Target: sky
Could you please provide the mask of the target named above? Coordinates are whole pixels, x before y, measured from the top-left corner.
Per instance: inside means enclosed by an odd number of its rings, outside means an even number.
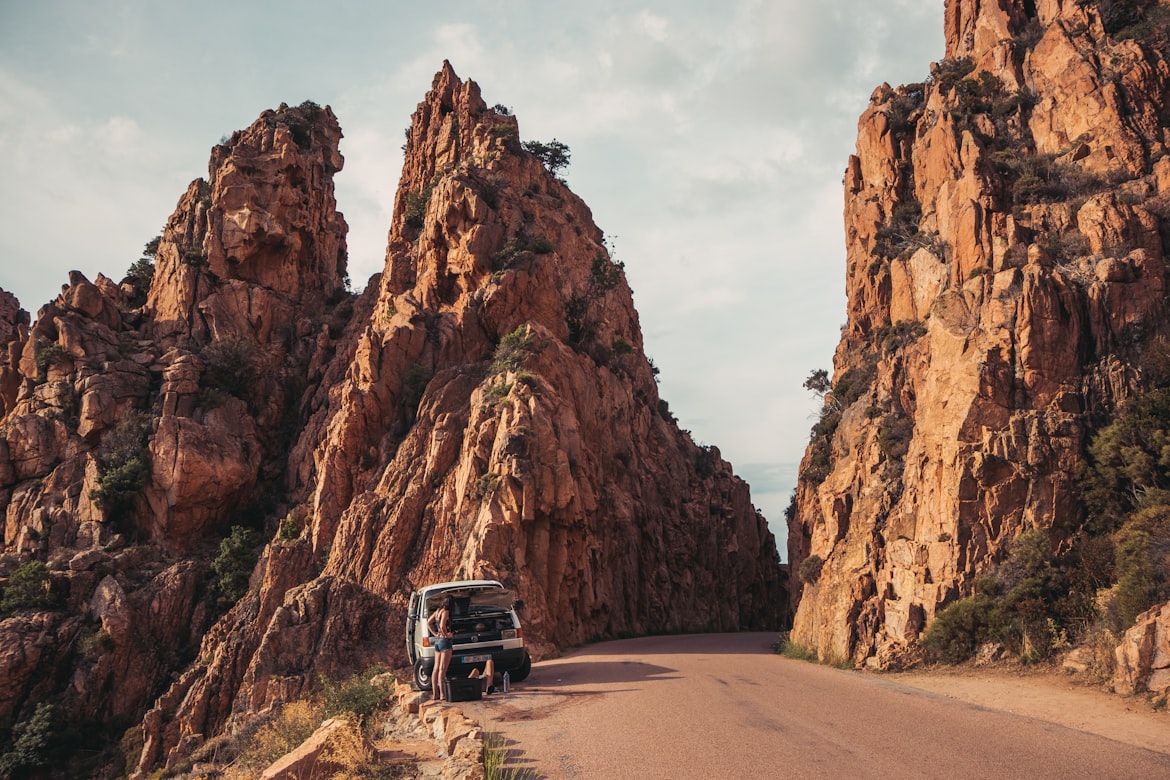
[[[748,483],[784,554],[784,516],[818,404],[802,384],[813,369],[829,369],[845,316],[842,178],[856,139],[857,120],[876,86],[922,81],[943,54],[943,0],[763,0],[562,3],[521,0],[429,3],[367,0],[167,3],[154,0],[0,0],[0,284],[33,313],[56,296],[71,270],[120,280],[148,240],[158,234],[191,180],[206,176],[210,147],[270,108],[309,100],[332,106],[342,126],[345,166],[335,179],[338,205],[348,221],[349,272],[357,290],[382,268],[405,128],[445,58],[461,78],[476,80],[487,103],[508,105],[518,118],[522,140],[560,140],[572,149],[567,183],[589,205],[632,286],[648,354],[660,370],[660,394],[697,443],[716,446]]]

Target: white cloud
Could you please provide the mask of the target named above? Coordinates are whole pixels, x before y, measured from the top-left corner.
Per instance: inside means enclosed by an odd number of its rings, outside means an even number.
[[[17,295],[25,307],[35,312],[67,279],[68,270],[80,270],[92,280],[100,271],[119,279],[148,239],[159,232],[167,214],[182,188],[174,181],[163,187],[158,186],[157,169],[164,167],[170,150],[164,141],[146,136],[135,119],[119,116],[96,120],[69,118],[47,93],[34,89],[10,72],[0,69],[0,142],[7,152],[0,161],[0,211],[4,216],[4,229],[0,231],[0,253],[4,258],[5,272],[0,285]],[[154,188],[142,184],[154,180]]]

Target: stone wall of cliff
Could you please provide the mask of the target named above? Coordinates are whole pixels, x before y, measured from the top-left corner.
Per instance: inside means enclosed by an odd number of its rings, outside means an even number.
[[[345,292],[345,223],[334,202],[332,176],[341,168],[340,129],[332,111],[310,103],[269,112],[213,150],[208,179],[191,183],[159,239],[152,284],[143,304],[131,284],[75,277],[33,323],[8,296],[0,299],[1,506],[5,513],[1,574],[17,576],[28,563],[45,563],[52,604],[22,609],[0,623],[0,727],[28,718],[37,701],[54,701],[69,714],[108,724],[144,715],[140,774],[181,761],[202,741],[318,684],[372,665],[404,663],[404,610],[411,589],[432,581],[478,577],[500,579],[526,600],[525,639],[536,658],[593,638],[630,633],[780,628],[788,605],[774,538],[717,448],[696,446],[660,399],[628,285],[584,203],[520,143],[517,118],[486,105],[477,88],[445,65],[412,119],[384,269],[359,296]],[[250,528],[259,558],[240,599],[208,565],[229,527]]]
[[[0,724],[3,734],[42,704],[53,704],[65,719],[81,726],[75,750],[102,762],[128,722],[136,721],[192,657],[217,613],[214,573],[208,570],[220,538],[233,524],[264,529],[264,517],[289,500],[284,484],[290,440],[303,425],[300,397],[309,385],[305,370],[352,309],[345,291],[344,221],[333,203],[332,175],[341,168],[340,129],[330,110],[308,104],[272,111],[213,150],[209,179],[193,181],[159,239],[150,292],[100,276],[93,282],[74,272],[58,298],[40,309],[34,322],[6,292],[0,296],[0,508],[4,512],[0,584],[7,586],[41,566],[42,599],[7,599],[0,630]]]
[[[973,592],[976,580],[1005,559],[1012,541],[1029,528],[1047,532],[1054,550],[1066,548],[1084,519],[1076,478],[1089,437],[1140,385],[1143,356],[1167,329],[1164,230],[1170,175],[1166,130],[1169,69],[1159,47],[1112,34],[1096,4],[1056,0],[947,0],[945,20],[946,55],[923,84],[877,89],[860,120],[856,155],[850,158],[845,177],[848,311],[825,409],[806,454],[790,520],[789,561],[806,581],[793,587],[794,640],[828,657],[885,667],[912,657],[921,632],[941,607]]]
[[[383,274],[373,279],[357,304],[354,324],[323,367],[307,423],[291,452],[288,478],[306,522],[298,538],[270,545],[258,565],[258,585],[204,641],[201,658],[148,715],[142,769],[186,756],[189,736],[215,734],[239,718],[300,692],[318,676],[375,662],[404,663],[404,611],[410,591],[428,582],[467,578],[498,578],[525,598],[525,641],[536,658],[591,638],[629,633],[780,627],[787,609],[774,542],[747,489],[715,449],[696,446],[677,426],[657,392],[628,286],[584,203],[520,145],[517,119],[486,106],[475,83],[461,81],[446,64],[412,118]]]

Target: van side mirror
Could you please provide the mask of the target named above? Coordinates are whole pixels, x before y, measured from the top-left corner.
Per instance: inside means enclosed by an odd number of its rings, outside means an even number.
[[[525,605],[523,600],[518,599],[513,602],[512,609],[519,611],[524,609]]]

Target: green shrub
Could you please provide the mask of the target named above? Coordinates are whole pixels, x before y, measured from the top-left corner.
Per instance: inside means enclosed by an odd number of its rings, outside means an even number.
[[[1108,34],[1123,38],[1130,38],[1152,45],[1165,42],[1161,39],[1166,33],[1165,28],[1167,24],[1166,9],[1156,0],[1077,0],[1077,6],[1095,8],[1100,16],[1103,27]]]
[[[991,160],[1003,183],[1006,199],[1013,208],[1036,203],[1062,202],[1071,198],[1082,197],[1101,190],[1107,182],[1097,175],[1087,171],[1075,163],[1061,163],[1056,161],[1056,155],[1034,153],[1017,149],[999,149],[992,153]]]
[[[157,236],[145,244],[141,257],[132,263],[123,280],[124,284],[129,284],[133,290],[130,303],[133,308],[142,305],[145,301],[155,273],[155,258],[158,253],[161,241],[161,236]]]
[[[1090,443],[1088,464],[1080,474],[1082,496],[1090,515],[1085,528],[1092,533],[1109,533],[1119,528],[1129,514],[1140,507],[1139,500],[1151,505],[1159,496],[1170,496],[1170,464],[1165,455],[1170,444],[1170,388],[1156,387],[1129,400],[1112,423],[1099,430]]]
[[[604,252],[597,252],[594,257],[591,266],[591,285],[601,292],[606,292],[615,288],[623,279],[624,264],[619,261],[612,261]]]
[[[955,92],[957,99],[957,110],[960,114],[968,117],[973,114],[990,113],[997,98],[1001,96],[1004,90],[1002,81],[995,75],[987,71],[982,71],[975,77],[965,77],[959,80],[955,86]]]
[[[0,614],[6,616],[18,611],[31,610],[46,610],[54,607],[56,601],[52,593],[50,577],[47,566],[43,562],[33,560],[21,564],[10,576],[0,601]]]
[[[404,199],[404,223],[407,227],[417,230],[423,227],[427,207],[433,192],[433,185],[427,187],[420,191],[408,192]]]
[[[289,542],[294,541],[299,538],[305,526],[305,511],[299,508],[288,513],[282,520],[279,527],[277,537],[277,541],[282,542]]]
[[[696,473],[702,480],[710,477],[715,473],[716,461],[714,450],[709,446],[700,446],[696,455],[696,459],[695,463]]]
[[[129,284],[133,289],[132,303],[138,305],[145,301],[154,277],[155,267],[153,259],[142,257],[133,262],[127,271],[123,282]]]
[[[255,363],[252,345],[245,340],[234,338],[216,338],[199,351],[204,367],[201,377],[201,385],[204,389],[224,392],[242,400],[247,400],[255,380]]]
[[[9,751],[0,756],[0,774],[10,776],[45,768],[52,763],[59,750],[59,736],[62,729],[60,708],[54,704],[42,702],[38,704],[32,716],[16,724],[12,730],[12,746]]]
[[[877,440],[880,449],[887,459],[896,460],[901,460],[907,452],[914,426],[914,420],[907,415],[890,413],[883,417],[878,429]]]
[[[501,339],[494,352],[490,370],[494,374],[517,370],[524,360],[535,348],[535,337],[530,328],[527,324],[522,324]]]
[[[841,376],[833,387],[830,395],[841,410],[846,409],[871,390],[876,376],[876,363],[870,359],[860,365],[849,368]]]
[[[1115,602],[1119,630],[1124,630],[1133,625],[1137,616],[1154,605],[1170,598],[1170,504],[1157,504],[1139,510],[1132,514],[1116,535],[1115,570],[1117,588]]]
[[[875,256],[889,260],[903,255],[916,248],[925,244],[919,237],[919,224],[922,215],[920,203],[912,200],[896,203],[885,223],[880,226],[876,232],[874,246],[872,251]]]
[[[927,329],[921,322],[908,320],[901,320],[893,325],[879,332],[881,349],[884,354],[892,354],[915,342],[927,333]]]
[[[98,485],[90,493],[90,499],[112,519],[117,519],[130,510],[150,475],[150,462],[147,440],[151,430],[151,417],[143,412],[135,411],[122,418],[113,429],[106,432],[96,454],[98,466]]]
[[[489,497],[494,493],[500,484],[501,478],[499,475],[488,472],[483,474],[475,480],[471,488],[471,493],[472,497],[477,499]]]
[[[64,347],[58,343],[54,342],[45,345],[38,349],[35,355],[35,365],[37,372],[37,382],[43,382],[46,380],[49,368],[58,363],[68,358],[68,353]]]
[[[826,561],[818,555],[811,555],[803,560],[798,568],[797,574],[799,579],[806,584],[813,584],[818,581]]]
[[[322,696],[325,717],[331,717],[345,713],[352,713],[362,718],[368,717],[385,701],[391,688],[385,680],[373,680],[386,671],[380,667],[372,667],[364,672],[350,677],[340,682],[322,679]]]
[[[221,541],[218,555],[211,565],[213,576],[212,591],[220,608],[227,608],[234,604],[248,591],[249,579],[257,561],[256,544],[256,537],[253,531],[242,526],[232,526],[228,536]]]
[[[498,402],[507,396],[511,391],[513,384],[505,382],[497,382],[490,387],[485,394],[485,398],[490,402]]]
[[[88,627],[80,634],[77,646],[78,651],[83,658],[89,661],[95,661],[113,649],[115,644],[111,636],[98,625]]]
[[[111,518],[119,517],[132,508],[137,497],[145,485],[151,471],[148,454],[144,451],[141,455],[130,459],[125,462],[102,469],[99,474],[97,487],[90,492],[90,499]]]
[[[282,104],[274,117],[277,123],[284,124],[292,136],[299,149],[306,150],[312,147],[312,132],[322,110],[320,106],[313,101],[307,100],[295,108],[290,108]]]
[[[975,68],[975,62],[969,57],[945,59],[932,65],[931,70],[930,83],[943,94],[950,92],[960,81],[968,76]]]
[[[556,250],[553,245],[546,237],[539,235],[531,235],[522,230],[507,239],[503,247],[492,256],[493,266],[496,270],[503,270],[514,267],[522,261],[532,257],[533,255],[548,254]]]
[[[489,135],[500,140],[504,147],[514,152],[518,152],[522,149],[519,139],[518,129],[515,124],[507,123],[500,123],[489,126],[488,131]]]
[[[886,110],[891,132],[896,136],[900,136],[912,131],[914,126],[910,119],[914,112],[923,105],[925,93],[923,83],[904,85],[889,100],[886,105]]]
[[[1048,533],[1039,529],[1031,529],[1022,533],[1012,542],[1007,559],[991,569],[990,575],[976,583],[976,595],[956,601],[938,612],[920,643],[930,659],[957,664],[969,658],[982,643],[992,641],[1001,642],[1027,662],[1047,657],[1053,649],[1058,629],[1064,630],[1083,616],[1074,614],[1066,598],[1072,586],[1065,570],[1055,565]]]
[[[961,599],[947,606],[936,614],[919,644],[931,659],[948,663],[961,663],[971,657],[980,645],[995,637],[998,618],[995,601],[984,593],[973,596]]]

